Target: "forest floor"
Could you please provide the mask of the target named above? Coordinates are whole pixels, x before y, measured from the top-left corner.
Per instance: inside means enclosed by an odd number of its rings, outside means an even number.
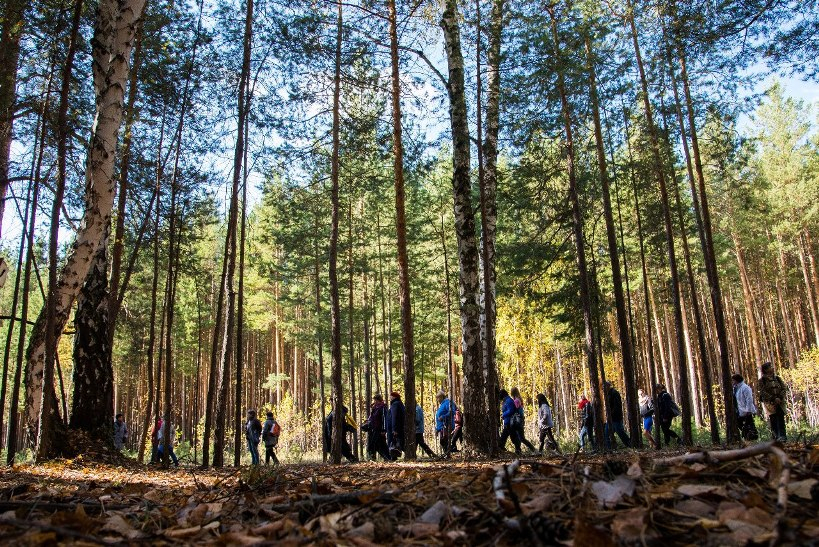
[[[160,469],[124,460],[116,464],[77,459],[18,466],[0,471],[0,542],[19,545],[178,544],[376,545],[381,544],[451,545],[567,545],[590,546],[627,545],[819,545],[819,446],[805,443],[783,446],[763,443],[729,451],[697,452],[667,451],[620,451],[608,454],[529,457],[521,460],[469,461],[463,460],[330,465],[305,464],[203,471],[198,468]]]

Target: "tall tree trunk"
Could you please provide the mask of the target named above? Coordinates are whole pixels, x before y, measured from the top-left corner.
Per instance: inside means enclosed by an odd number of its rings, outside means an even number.
[[[699,202],[702,221],[699,232],[709,286],[720,355],[720,372],[722,383],[723,404],[725,409],[726,441],[730,444],[736,440],[734,400],[730,378],[731,373],[728,338],[726,327],[712,234],[712,228],[704,175],[696,130],[695,115],[690,89],[685,60],[685,55],[680,45],[679,50],[680,67],[688,117],[692,151],[699,190],[699,194],[691,187],[695,208]]]
[[[490,436],[495,434],[489,428],[483,367],[482,346],[480,328],[480,292],[478,254],[474,213],[472,205],[470,167],[470,142],[464,83],[464,63],[461,45],[457,0],[447,0],[440,24],[443,29],[449,77],[447,87],[450,104],[449,110],[453,143],[453,192],[455,225],[458,244],[460,279],[460,307],[462,335],[464,385],[463,390],[464,435],[466,443],[476,451],[488,452],[491,446]],[[494,413],[498,409],[488,409]]]
[[[407,411],[405,413],[405,450],[406,458],[412,460],[416,458],[415,427],[415,381],[413,328],[410,283],[407,246],[404,177],[401,109],[398,46],[397,23],[395,0],[388,0],[392,87],[393,146],[396,222],[399,299],[401,311],[402,346],[402,361],[404,377],[404,399]]]
[[[489,28],[487,54],[487,79],[488,89],[486,107],[486,139],[481,143],[481,134],[478,135],[479,155],[479,167],[482,171],[479,175],[481,209],[483,297],[482,330],[484,337],[483,345],[487,400],[489,411],[489,427],[492,432],[498,431],[499,425],[499,413],[493,410],[499,406],[498,395],[499,385],[497,369],[495,336],[496,328],[496,290],[495,247],[497,214],[496,195],[498,174],[497,169],[499,122],[501,45],[502,40],[504,9],[505,0],[493,0]],[[481,80],[480,59],[480,25],[478,22],[478,63],[477,76],[479,85]],[[497,436],[493,434],[490,438],[490,454],[498,452]],[[478,127],[481,127],[480,105],[480,91],[478,97]],[[476,9],[480,15],[480,1],[476,0]]]
[[[816,292],[819,288],[814,284],[810,270],[811,250],[806,241],[806,232],[798,234],[798,253],[802,270],[808,310],[810,314],[815,342],[819,347],[819,306],[817,306],[817,301]]]
[[[633,410],[639,406],[635,376],[634,359],[630,334],[620,266],[619,253],[611,203],[611,196],[599,108],[595,69],[590,37],[586,34],[585,38],[586,61],[589,78],[589,89],[593,118],[599,176],[602,189],[604,212],[615,302],[616,313],[622,359],[625,389],[625,400],[630,436],[635,447],[642,447],[641,423],[638,414]],[[569,126],[567,121],[567,131]]]
[[[719,434],[719,426],[711,383],[713,379],[710,361],[710,356],[705,343],[705,328],[696,291],[696,285],[691,263],[690,252],[687,239],[679,188],[675,179],[674,186],[674,192],[683,244],[687,275],[691,294],[692,306],[697,332],[698,344],[704,375],[707,381],[705,387],[706,404],[709,416],[712,443],[716,444],[720,443]],[[698,231],[701,235],[703,230],[699,204],[695,194],[695,185],[692,164],[686,134],[685,122],[682,111],[676,80],[669,53],[668,63],[678,123],[680,131],[689,185],[694,196],[694,210]]]
[[[348,339],[349,360],[350,412],[353,420],[357,422],[356,371],[354,355],[355,348],[354,341],[354,269],[353,251],[354,243],[353,234],[352,205],[354,193],[351,182],[350,197],[350,201],[348,211],[348,269],[349,273],[348,282],[348,327],[349,341]],[[356,457],[359,456],[357,432],[353,432],[354,441],[353,446]]]
[[[247,183],[248,179],[247,144],[243,150],[244,157],[243,167],[244,171],[242,185],[242,199],[239,246],[239,276],[237,312],[236,373],[234,420],[234,466],[240,466],[242,444],[241,440],[243,429],[242,424],[243,388],[245,382],[243,378],[244,360],[244,279],[247,205]],[[246,144],[248,137],[248,119],[246,116],[243,130]],[[245,110],[250,110],[248,104]],[[248,93],[248,103],[250,98]]]
[[[340,87],[343,22],[342,2],[337,3],[337,32],[336,39],[333,102],[332,150],[331,171],[331,196],[332,212],[328,271],[329,276],[331,307],[331,377],[334,419],[333,424],[331,454],[332,464],[340,464],[343,438],[343,418],[342,414],[343,402],[341,334],[341,324],[338,275],[337,270],[339,230],[339,166],[340,140]]]
[[[9,184],[11,146],[13,138],[13,123],[15,116],[17,75],[20,52],[20,42],[25,22],[25,12],[30,3],[24,0],[6,0],[4,4],[2,26],[0,30],[0,230],[2,226],[6,197]]]
[[[53,357],[59,336],[67,320],[70,309],[81,287],[110,218],[114,194],[113,166],[116,155],[116,144],[123,112],[124,88],[128,79],[131,48],[137,22],[142,16],[145,0],[103,0],[99,6],[92,51],[96,110],[86,172],[85,213],[74,242],[63,265],[58,284],[55,271],[49,287],[49,304],[40,312],[42,326],[32,332],[27,353],[26,411],[29,430],[35,434],[42,414],[47,421],[45,437],[40,426],[38,457],[47,458],[57,454],[60,441],[54,434],[54,426],[58,423],[53,385]],[[56,238],[58,225],[55,221],[52,234],[54,266],[56,267]],[[64,185],[64,180],[58,180],[55,207],[62,201],[60,187]],[[70,69],[64,78],[65,95],[67,98]],[[59,213],[57,208],[52,220],[57,220]],[[66,69],[72,63],[66,61]]]
[[[314,230],[315,228],[314,249],[315,254],[314,265],[315,287],[316,337],[320,391],[320,401],[321,425],[323,429],[326,418],[326,402],[324,372],[323,350],[321,296],[321,289],[320,266],[321,256],[319,250],[319,233],[320,222],[318,210],[316,208]],[[327,454],[325,450],[322,450],[323,463],[327,461]]]
[[[172,382],[173,360],[173,334],[176,286],[179,259],[177,217],[177,195],[179,190],[177,179],[179,157],[181,146],[181,138],[177,141],[176,162],[171,183],[170,209],[168,241],[168,261],[166,283],[166,309],[167,317],[165,331],[165,370],[163,422],[164,424],[162,445],[167,448],[163,449],[162,464],[166,469],[169,465],[172,430]]]
[[[680,379],[680,405],[683,410],[681,418],[682,424],[682,442],[686,445],[692,444],[692,428],[690,419],[691,397],[685,362],[685,346],[682,321],[681,298],[669,202],[663,165],[658,137],[649,95],[647,79],[639,46],[637,28],[634,20],[633,7],[629,4],[628,11],[628,22],[630,26],[642,91],[642,97],[653,155],[655,173],[659,186],[669,264],[671,283],[672,300],[674,312],[677,360]]]

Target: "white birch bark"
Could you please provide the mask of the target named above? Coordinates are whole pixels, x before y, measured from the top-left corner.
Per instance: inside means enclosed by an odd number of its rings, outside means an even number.
[[[92,48],[92,65],[96,104],[96,110],[90,147],[88,151],[86,172],[85,213],[60,275],[56,290],[55,345],[65,325],[71,308],[82,286],[111,217],[115,191],[114,167],[117,141],[124,110],[124,94],[130,70],[130,58],[137,22],[142,16],[146,0],[102,0],[99,5]],[[27,351],[26,382],[26,420],[31,440],[40,438],[39,424],[43,398],[43,375],[45,362],[45,309],[43,309],[32,333]]]

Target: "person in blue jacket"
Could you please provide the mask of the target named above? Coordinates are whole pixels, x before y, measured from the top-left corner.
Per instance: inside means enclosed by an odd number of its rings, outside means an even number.
[[[515,454],[521,455],[521,442],[519,437],[515,430],[516,424],[512,422],[517,419],[520,415],[514,401],[505,389],[499,391],[499,397],[502,407],[502,421],[503,427],[499,443],[499,449],[505,450],[506,441],[510,436],[515,448]]]
[[[454,428],[454,406],[446,395],[442,389],[436,394],[436,399],[439,405],[436,414],[436,434],[440,440],[440,445],[442,448],[442,452],[447,452],[450,445],[450,436]]]

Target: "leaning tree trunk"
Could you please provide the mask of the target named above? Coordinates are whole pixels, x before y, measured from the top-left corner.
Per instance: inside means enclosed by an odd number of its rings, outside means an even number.
[[[470,172],[470,142],[464,84],[464,62],[462,54],[457,0],[446,0],[444,13],[440,22],[444,35],[449,76],[447,86],[450,103],[449,109],[453,142],[453,190],[455,227],[458,244],[463,366],[463,405],[465,442],[478,452],[489,452],[491,445],[491,435],[496,434],[489,429],[488,412],[497,412],[498,408],[488,409],[486,399],[480,326],[480,292],[478,251]]]
[[[682,423],[682,442],[687,445],[692,444],[692,430],[690,418],[691,398],[685,359],[686,352],[683,328],[680,287],[668,194],[659,141],[650,100],[646,75],[639,46],[637,29],[634,19],[633,8],[629,5],[628,22],[630,27],[642,91],[642,98],[653,156],[654,169],[659,187],[669,263],[672,299],[675,325],[677,363],[680,380],[680,406],[683,412],[681,417]]]
[[[404,178],[402,130],[398,46],[397,23],[395,0],[388,0],[392,82],[393,147],[397,244],[399,295],[401,314],[402,342],[402,359],[406,408],[405,417],[405,452],[407,459],[416,459],[415,426],[415,381],[413,327],[407,245]]]
[[[48,329],[52,334],[46,336],[45,321],[48,309],[42,310],[37,322],[44,325],[32,332],[27,353],[26,420],[31,433],[38,432],[43,404],[56,403],[52,383],[53,371],[51,366],[46,367],[46,338],[50,341],[49,354],[54,354],[59,336],[67,320],[70,309],[81,287],[110,218],[114,195],[114,162],[116,155],[116,145],[123,113],[124,92],[128,78],[131,47],[137,23],[143,12],[145,0],[103,0],[99,6],[92,52],[94,81],[96,100],[96,113],[87,160],[85,203],[85,213],[77,234],[60,273],[58,284],[54,284],[51,312],[53,328]],[[38,457],[49,457],[55,455],[52,445],[58,439],[47,437],[44,445],[41,430]]]
[[[615,300],[615,305],[622,359],[625,389],[625,401],[632,444],[636,447],[642,446],[641,423],[635,410],[639,405],[635,376],[634,358],[620,266],[619,252],[611,202],[611,196],[599,108],[595,70],[590,38],[587,34],[585,40],[591,104],[593,117],[599,176],[601,184],[608,246]]]
[[[501,46],[505,0],[493,0],[489,28],[487,55],[487,79],[488,89],[486,107],[486,137],[482,144],[479,134],[478,140],[482,157],[478,160],[483,172],[479,177],[480,189],[481,211],[483,283],[483,345],[487,400],[489,411],[489,431],[496,432],[499,427],[499,414],[491,409],[498,409],[498,382],[495,335],[496,331],[496,299],[495,238],[497,218],[496,198],[499,118]],[[498,451],[498,437],[493,434],[490,438],[490,454]],[[478,81],[480,84],[480,27],[479,25],[478,54]],[[480,93],[478,93],[478,125],[480,128]]]
[[[567,170],[569,179],[569,200],[572,208],[573,230],[577,256],[580,295],[584,325],[584,348],[591,387],[594,394],[593,401],[595,408],[595,438],[602,443],[603,433],[600,408],[605,404],[601,388],[595,343],[592,306],[588,267],[586,259],[583,220],[582,212],[580,208],[574,153],[571,111],[566,92],[563,72],[558,69],[558,92],[560,96],[565,138]],[[556,15],[552,6],[548,9],[551,20],[551,27],[555,57],[559,59],[561,55]]]

